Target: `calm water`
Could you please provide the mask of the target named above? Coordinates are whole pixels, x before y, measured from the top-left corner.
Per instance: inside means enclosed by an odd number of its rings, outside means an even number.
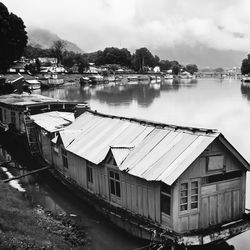
[[[242,86],[240,80],[201,79],[188,81],[188,80],[178,83],[167,82],[161,83],[148,83],[112,84],[94,87],[82,87],[78,84],[72,85],[59,89],[37,92],[47,96],[74,101],[87,101],[92,109],[100,112],[131,117],[134,117],[173,124],[213,128],[220,130],[224,135],[247,160],[250,161],[250,87]],[[228,242],[234,245],[236,249],[249,249],[250,237],[250,231],[235,237]],[[250,185],[247,185],[247,207],[250,208]],[[250,180],[248,175],[248,184]]]

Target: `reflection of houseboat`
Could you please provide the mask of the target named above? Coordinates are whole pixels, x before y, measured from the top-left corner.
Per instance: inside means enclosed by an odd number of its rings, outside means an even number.
[[[183,127],[107,115],[94,112],[81,105],[76,110],[76,118],[71,125],[59,129],[56,136],[54,126],[49,128],[45,118],[49,114],[40,114],[39,123],[35,120],[38,131],[46,131],[42,136],[48,136],[39,142],[46,143],[48,152],[42,156],[49,155],[49,160],[54,167],[54,173],[64,184],[81,194],[94,206],[116,224],[132,234],[142,238],[166,241],[187,245],[202,245],[232,237],[248,229],[249,223],[245,213],[246,171],[250,169],[250,165],[225,138],[222,134],[214,130]]]
[[[46,73],[42,75],[43,76],[38,79],[41,81],[41,88],[45,89],[49,88],[58,87],[64,84],[64,79],[62,78],[58,78],[58,74],[54,73]]]

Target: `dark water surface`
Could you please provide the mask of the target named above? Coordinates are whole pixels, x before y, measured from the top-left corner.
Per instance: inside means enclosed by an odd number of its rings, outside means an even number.
[[[196,80],[188,80],[177,83],[168,82],[158,83],[131,83],[126,85],[115,83],[91,87],[83,87],[78,84],[67,86],[63,88],[36,92],[47,96],[74,101],[87,101],[92,109],[105,113],[139,118],[172,124],[194,126],[219,129],[224,135],[245,158],[250,162],[250,86],[243,86],[239,80],[201,79]],[[125,234],[92,213],[77,199],[73,199],[68,191],[64,191],[56,185],[49,184],[35,185],[32,186],[33,191],[40,200],[38,202],[44,204],[48,209],[57,210],[79,215],[79,219],[84,220],[84,225],[88,228],[93,242],[92,249],[133,249],[143,245],[143,244]],[[228,241],[229,243],[234,245],[237,250],[245,250],[250,249],[250,232],[246,232]],[[250,209],[250,185],[248,183],[246,206]],[[249,175],[247,181],[249,183],[250,180]]]

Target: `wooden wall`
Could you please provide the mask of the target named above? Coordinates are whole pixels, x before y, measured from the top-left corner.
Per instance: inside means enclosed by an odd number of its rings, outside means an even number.
[[[65,175],[70,177],[76,181],[80,186],[93,193],[101,197],[115,206],[119,206],[128,210],[132,212],[153,220],[160,223],[161,222],[160,211],[160,184],[156,182],[147,182],[147,181],[128,174],[124,172],[120,172],[121,188],[121,196],[120,201],[116,203],[111,201],[109,189],[108,170],[110,168],[115,168],[107,164],[97,165],[92,165],[93,173],[93,185],[90,187],[88,187],[87,179],[86,160],[80,157],[69,152],[67,152],[68,160],[68,169],[63,169],[61,160],[58,153],[58,155],[53,152],[53,157],[55,164],[55,166],[65,173]]]
[[[24,115],[22,111],[17,109],[13,109],[5,107],[0,107],[1,110],[2,108],[2,122],[6,124],[10,124],[11,122],[11,111],[15,112],[15,125],[18,131],[21,132],[25,132],[24,122]],[[6,120],[4,114],[4,113],[6,110]]]
[[[209,146],[200,157],[197,158],[191,165],[179,178],[172,187],[173,191],[173,226],[176,231],[181,232],[196,229],[204,228],[224,222],[228,222],[241,217],[245,208],[245,185],[246,177],[245,170],[243,167],[221,143],[217,140]],[[179,211],[180,206],[179,202],[180,198],[180,191],[179,191],[181,182],[186,181],[191,181],[194,180],[199,180],[199,196],[198,211],[191,212],[187,214],[183,214]],[[224,155],[224,170],[209,171],[207,170],[206,161],[206,156],[220,154]],[[228,173],[235,171],[242,171],[242,176],[216,182],[208,183],[204,183],[204,177],[219,174]]]

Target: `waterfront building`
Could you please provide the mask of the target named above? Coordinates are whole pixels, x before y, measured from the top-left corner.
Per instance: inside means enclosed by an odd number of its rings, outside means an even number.
[[[82,197],[86,197],[89,202],[106,215],[116,224],[136,236],[152,240],[152,232],[155,237],[161,237],[189,245],[205,244],[214,241],[231,237],[247,229],[248,224],[244,218],[245,208],[246,178],[246,171],[250,169],[249,164],[221,133],[215,130],[177,126],[103,114],[89,110],[83,106],[77,109],[76,118],[72,124],[57,132],[55,136],[51,136],[50,153],[55,175],[67,185],[82,193]],[[46,128],[46,123],[44,119],[40,119],[40,124],[36,123],[40,128]],[[55,133],[47,129],[47,133]],[[49,114],[40,114],[44,117]]]

